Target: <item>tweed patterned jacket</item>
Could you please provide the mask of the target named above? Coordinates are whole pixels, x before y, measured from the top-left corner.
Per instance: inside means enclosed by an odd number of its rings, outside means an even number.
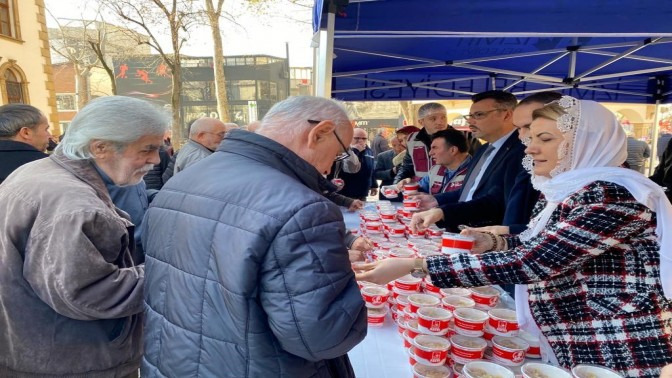
[[[537,324],[548,340],[561,365],[567,369],[581,363],[605,365],[629,377],[658,377],[661,367],[672,362],[672,302],[663,297],[659,274],[659,248],[655,233],[656,223],[655,213],[636,201],[624,187],[611,183],[597,181],[573,194],[557,206],[545,230],[524,244],[515,236],[508,236],[509,252],[490,252],[479,255],[459,254],[448,257],[442,256],[428,258],[428,266],[432,281],[440,287],[467,287],[497,284],[528,284],[530,311]],[[535,214],[542,210],[547,201],[542,197],[535,209]]]

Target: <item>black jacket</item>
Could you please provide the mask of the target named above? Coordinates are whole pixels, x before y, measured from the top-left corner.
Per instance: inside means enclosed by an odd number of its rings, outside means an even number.
[[[144,179],[147,189],[152,190],[160,190],[165,182],[162,177],[168,166],[171,160],[171,156],[163,145],[159,150],[160,161],[159,164],[154,165],[153,169],[145,175]]]
[[[462,190],[435,195],[444,213],[444,226],[453,229],[462,224],[478,227],[478,226],[497,225],[502,224],[509,197],[519,174],[524,171],[522,164],[525,146],[518,140],[518,133],[516,130],[505,142],[496,154],[486,170],[474,193],[472,200],[467,202],[458,202]],[[484,145],[476,154],[472,160],[469,170],[465,179],[465,184],[472,174],[479,175],[473,169],[486,149]]]
[[[370,188],[376,188],[379,186],[373,176],[375,163],[372,150],[367,147],[363,152],[356,149],[351,149],[351,153],[354,153],[358,158],[361,163],[361,169],[355,174],[348,173],[341,169],[338,175],[339,178],[343,179],[345,186],[337,193],[347,197],[358,199],[367,198]],[[336,170],[341,163],[342,162],[336,162],[332,170],[332,174],[327,178],[329,179],[333,178]]]
[[[32,146],[28,144],[11,140],[0,140],[0,184],[15,170],[19,167],[27,163],[47,157],[47,154],[39,151]]]
[[[672,203],[672,141],[671,139],[662,155],[659,163],[650,179],[663,187],[666,187],[667,189],[666,193],[668,198]]]

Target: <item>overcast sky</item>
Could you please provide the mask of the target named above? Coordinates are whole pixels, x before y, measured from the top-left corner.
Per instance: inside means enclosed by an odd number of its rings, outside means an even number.
[[[222,20],[224,48],[225,55],[263,54],[281,57],[286,57],[285,42],[289,42],[290,56],[290,65],[294,67],[312,66],[312,51],[310,44],[312,34],[310,22],[311,18],[311,9],[294,5],[285,0],[274,0],[276,4],[271,7],[269,16],[262,16],[248,11],[242,6],[243,0],[226,0],[226,9],[236,15],[236,20],[240,26]],[[63,19],[72,19],[91,18],[95,16],[95,11],[91,6],[86,4],[91,2],[87,0],[45,0],[46,7],[55,17]],[[199,56],[209,56],[213,53],[209,28],[203,27],[193,29],[188,42],[183,50],[184,54]],[[55,26],[55,22],[48,13],[47,20],[50,26]],[[169,46],[170,38],[166,36],[164,45]],[[106,17],[107,21],[113,22],[111,17]],[[295,20],[303,20],[306,22],[299,22]]]

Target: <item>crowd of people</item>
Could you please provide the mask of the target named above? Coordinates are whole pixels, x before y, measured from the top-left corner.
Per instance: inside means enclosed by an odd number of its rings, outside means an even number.
[[[599,364],[630,377],[659,377],[664,366],[672,362],[672,207],[668,188],[672,188],[672,141],[668,142],[652,177],[624,168],[629,150],[635,150],[613,113],[600,104],[549,92],[537,93],[519,101],[511,93],[493,90],[474,95],[466,120],[470,131],[458,131],[448,124],[446,107],[433,101],[418,109],[417,125],[378,133],[370,144],[366,130],[353,127],[341,102],[310,96],[291,97],[274,105],[262,119],[244,129],[208,117],[191,122],[188,142],[174,153],[169,142],[170,116],[147,101],[119,96],[97,98],[80,110],[52,154],[45,153],[52,138],[46,116],[30,105],[0,105],[0,334],[0,376],[137,377],[139,368],[143,377],[355,377],[347,353],[367,335],[367,313],[356,280],[384,284],[412,272],[426,274],[436,286],[448,288],[500,285],[514,296],[521,327],[540,337],[545,354],[556,365]],[[475,238],[472,252],[422,258],[395,258],[360,264],[356,275],[350,264],[363,261],[372,241],[345,228],[342,212],[362,209],[368,196],[378,195],[379,184],[388,187],[418,181],[421,193],[415,196],[421,210],[412,216],[411,229],[422,230],[434,225]]]

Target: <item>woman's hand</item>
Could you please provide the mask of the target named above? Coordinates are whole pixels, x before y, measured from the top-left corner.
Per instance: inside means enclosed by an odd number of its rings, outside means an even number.
[[[504,235],[509,234],[509,226],[486,226],[484,227],[468,228],[468,229],[480,232],[490,232],[496,235]]]
[[[356,278],[359,281],[364,281],[382,285],[409,274],[413,268],[415,258],[390,258],[366,264],[358,264]]]
[[[466,229],[461,231],[461,235],[473,237],[475,241],[474,246],[472,249],[472,253],[479,254],[493,249],[494,247],[493,238],[488,233],[475,231],[474,229]]]
[[[433,224],[443,219],[443,211],[439,208],[433,209],[421,212],[415,213],[412,218],[410,223],[410,227],[413,231],[424,230]]]

